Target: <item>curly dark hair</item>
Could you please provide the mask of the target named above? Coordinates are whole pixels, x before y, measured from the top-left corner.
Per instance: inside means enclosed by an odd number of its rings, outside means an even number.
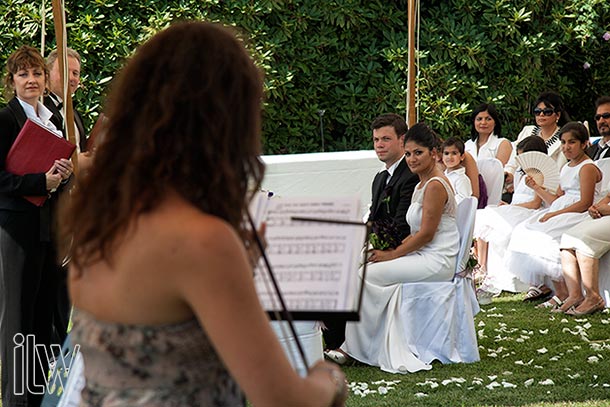
[[[262,75],[243,45],[231,29],[216,24],[201,22],[180,22],[157,34],[140,47],[124,68],[114,84],[108,100],[106,133],[96,151],[90,172],[79,175],[74,193],[61,209],[60,236],[63,242],[73,241],[65,251],[78,268],[100,260],[111,261],[113,254],[135,216],[154,210],[169,191],[174,191],[203,212],[216,216],[228,222],[245,238],[247,234],[242,222],[252,192],[259,189],[265,168],[260,159],[260,122],[262,102]]]
[[[565,106],[562,97],[557,93],[552,91],[548,91],[540,94],[537,98],[533,105],[532,112],[535,107],[541,103],[543,103],[548,107],[552,108],[554,112],[560,114],[557,125],[562,126],[571,120],[569,115],[565,108]]]

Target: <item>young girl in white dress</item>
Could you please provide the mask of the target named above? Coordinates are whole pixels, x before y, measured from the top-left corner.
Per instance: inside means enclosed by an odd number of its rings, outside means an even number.
[[[430,365],[421,361],[411,351],[403,333],[403,325],[399,313],[402,284],[410,282],[435,281],[451,281],[454,275],[459,242],[459,237],[455,218],[456,204],[452,187],[436,164],[438,139],[435,133],[425,124],[419,123],[410,128],[406,135],[405,158],[411,171],[419,176],[420,181],[415,189],[407,215],[407,219],[412,231],[397,248],[383,251],[373,250],[370,255],[364,287],[363,302],[361,307],[360,322],[347,324],[345,342],[339,350],[360,361],[375,366],[380,366],[382,370],[394,373],[404,373],[431,369]]]
[[[550,207],[536,214],[520,224],[514,229],[505,258],[505,265],[523,281],[534,285],[525,297],[526,301],[533,297],[539,297],[541,293],[551,291],[542,282],[547,277],[551,279],[555,287],[555,297],[541,305],[545,307],[557,308],[569,296],[563,279],[560,258],[559,242],[563,232],[587,218],[587,209],[599,198],[602,176],[601,172],[585,152],[589,133],[583,124],[576,122],[570,122],[562,127],[559,133],[562,151],[569,163],[561,169],[560,184],[556,193],[552,193],[536,183],[531,177],[526,176],[526,185],[533,189]]]

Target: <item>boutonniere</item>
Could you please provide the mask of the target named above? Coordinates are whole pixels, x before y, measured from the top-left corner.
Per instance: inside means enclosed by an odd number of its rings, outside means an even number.
[[[390,212],[390,202],[392,190],[392,186],[390,185],[389,185],[385,187],[384,192],[385,197],[381,200],[381,202],[386,204],[386,208],[388,213]]]

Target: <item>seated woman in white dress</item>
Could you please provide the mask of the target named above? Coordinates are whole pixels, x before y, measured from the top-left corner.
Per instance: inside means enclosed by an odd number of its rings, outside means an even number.
[[[550,278],[555,287],[555,297],[541,305],[545,307],[556,308],[569,296],[563,278],[560,259],[559,241],[564,231],[588,218],[587,210],[599,196],[602,176],[601,172],[585,152],[588,139],[588,131],[582,123],[570,122],[561,128],[560,135],[562,150],[569,163],[561,169],[559,186],[556,193],[550,192],[535,182],[533,178],[526,176],[526,184],[536,192],[551,207],[536,214],[520,224],[514,229],[505,258],[506,266],[523,281],[533,284],[525,298],[526,301],[537,298],[544,294],[551,295],[551,289],[543,284],[545,277]]]
[[[600,258],[610,250],[610,193],[600,201],[589,208],[588,212],[591,218],[575,226],[564,233],[560,243],[563,274],[569,295],[559,310],[571,315],[577,316],[586,315],[601,311],[605,308],[605,303],[599,289],[599,274]]]
[[[471,197],[473,193],[472,185],[470,179],[466,174],[466,169],[463,164],[465,156],[465,149],[463,141],[455,137],[450,137],[442,143],[441,149],[442,159],[445,169],[444,174],[450,182],[455,192],[456,203],[461,202],[464,198]]]
[[[487,304],[491,302],[491,298],[502,291],[494,285],[494,273],[498,270],[491,270],[488,276],[488,268],[487,264],[489,244],[493,245],[496,252],[502,257],[509,243],[512,232],[515,226],[532,216],[536,211],[540,210],[542,203],[541,197],[525,184],[525,177],[521,177],[514,192],[510,206],[502,201],[499,206],[491,206],[477,210],[473,235],[476,239],[478,262],[481,274],[484,278],[483,284],[477,291],[477,297],[481,304]],[[548,150],[543,139],[537,136],[524,138],[517,146],[517,154],[532,151],[537,151],[546,154]]]
[[[482,158],[496,158],[501,161],[503,165],[506,165],[511,155],[513,148],[509,140],[501,137],[501,123],[499,115],[494,105],[485,103],[476,107],[473,111],[471,117],[471,139],[466,142],[465,146],[465,150],[471,154],[475,159]]]
[[[399,313],[402,284],[411,282],[434,281],[451,281],[454,275],[459,239],[455,218],[456,205],[453,191],[448,180],[436,164],[437,135],[426,125],[418,122],[406,133],[405,158],[411,171],[419,176],[420,181],[415,189],[407,215],[407,220],[411,228],[411,232],[397,248],[383,251],[373,250],[370,255],[364,286],[363,302],[361,307],[360,322],[347,324],[345,341],[341,348],[343,352],[360,361],[375,366],[380,366],[382,370],[395,373],[404,373],[430,369],[430,365],[421,361],[410,350],[403,333],[403,326]]]
[[[550,92],[544,92],[540,94],[534,104],[533,114],[535,119],[535,125],[526,125],[521,131],[517,137],[516,141],[517,143],[529,136],[540,136],[545,142],[548,149],[548,155],[554,159],[560,169],[566,164],[567,160],[565,156],[562,152],[561,143],[559,139],[559,132],[561,127],[571,120],[564,106],[563,100],[561,96],[555,92]],[[505,166],[506,180],[507,183],[512,183],[517,164],[513,154]]]

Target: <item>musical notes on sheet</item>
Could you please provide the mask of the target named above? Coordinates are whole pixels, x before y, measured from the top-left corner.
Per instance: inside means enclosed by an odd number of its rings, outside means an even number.
[[[265,208],[264,219],[266,226],[267,254],[289,309],[307,311],[343,311],[355,309],[355,301],[360,283],[358,276],[358,269],[362,259],[361,251],[366,235],[366,227],[361,224],[348,225],[316,221],[292,220],[293,217],[354,221],[359,217],[359,201],[357,197],[349,198],[294,198],[278,197],[268,198],[261,194],[260,198],[267,202],[255,204],[261,214],[260,208]],[[268,275],[261,261],[255,272],[255,282],[260,299],[266,309],[278,309],[277,300],[268,280]]]

